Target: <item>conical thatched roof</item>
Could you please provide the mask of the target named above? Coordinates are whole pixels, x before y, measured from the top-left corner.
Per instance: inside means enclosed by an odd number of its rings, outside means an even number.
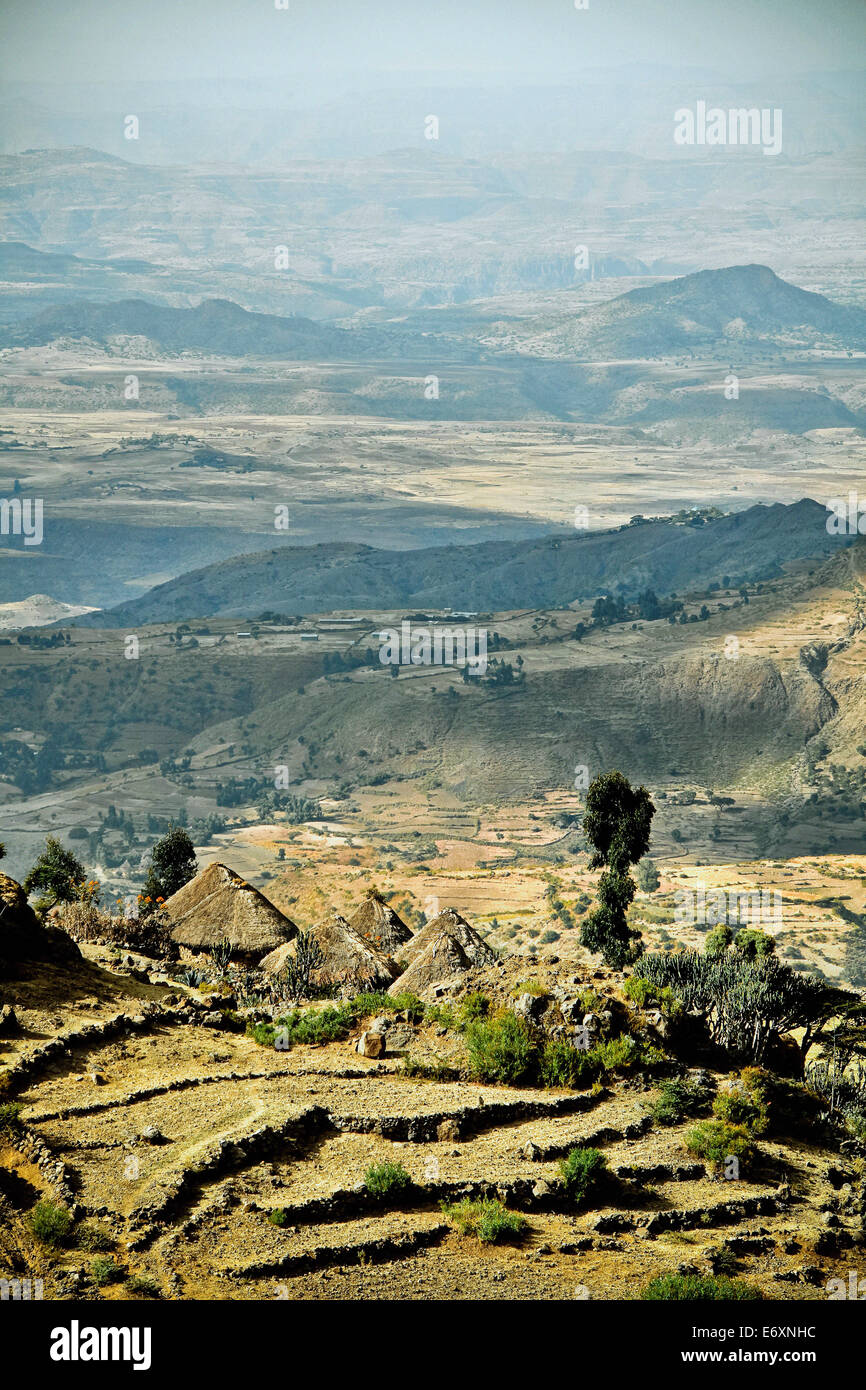
[[[227,938],[237,955],[258,957],[291,940],[297,934],[297,927],[260,892],[223,864],[213,863],[165,901],[165,909],[172,923],[172,935],[179,944],[194,950],[209,950]]]
[[[380,898],[371,893],[349,920],[349,925],[364,939],[388,955],[396,955],[403,944],[412,938],[412,932],[393,909]]]
[[[345,985],[356,991],[386,989],[399,973],[399,969],[389,956],[359,935],[345,918],[335,912],[310,929],[325,958],[320,969],[313,973],[312,980],[316,985],[333,984]],[[260,963],[260,968],[272,975],[279,974],[294,951],[297,944],[293,941],[269,953]]]
[[[399,969],[389,955],[366,940],[339,914],[333,913],[311,929],[326,959],[320,973],[323,978],[362,990],[384,990],[399,975]]]
[[[447,931],[442,931],[429,938],[425,947],[416,955],[407,969],[389,989],[392,994],[411,992],[422,998],[437,986],[457,984],[466,973],[473,968],[473,963],[458,940]]]
[[[0,975],[6,963],[25,961],[71,962],[81,959],[80,950],[64,930],[55,926],[42,926],[28,902],[26,893],[18,882],[0,872]]]
[[[453,908],[446,908],[416,933],[400,952],[400,958],[410,966],[433,940],[444,932],[458,942],[473,966],[483,967],[493,964],[498,959],[495,952],[488,946],[478,932]]]
[[[473,968],[491,965],[497,960],[496,954],[484,941],[480,934],[453,909],[448,907],[422,928],[401,950],[401,958],[407,962],[407,968],[394,984],[392,993],[407,991],[422,996],[437,985],[457,983],[462,975]]]

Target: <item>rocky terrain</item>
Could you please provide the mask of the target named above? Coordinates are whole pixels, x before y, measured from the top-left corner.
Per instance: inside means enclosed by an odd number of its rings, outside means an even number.
[[[342,1040],[273,1050],[257,1030],[270,1011],[239,1006],[233,993],[208,993],[167,978],[164,965],[91,944],[75,963],[35,962],[3,979],[3,1131],[0,1143],[0,1248],[6,1268],[43,1278],[46,1297],[109,1298],[275,1298],[624,1299],[664,1272],[735,1273],[770,1298],[825,1299],[828,1279],[843,1277],[863,1238],[863,1145],[826,1129],[826,1120],[775,1119],[746,1177],[726,1178],[688,1152],[686,1119],[662,1123],[652,1115],[666,1077],[679,1076],[715,1095],[731,1087],[734,1071],[680,1059],[658,1004],[639,1008],[624,999],[624,976],[549,958],[527,970],[526,960],[464,962],[458,977],[424,993],[439,1004],[426,1006],[401,988],[359,1007]],[[631,1037],[648,1061],[614,1064],[591,1089],[479,1083],[468,1074],[464,1034],[454,1020],[482,998],[545,1037],[569,1035],[576,1018],[604,1037]],[[461,1233],[452,1213],[461,1202],[497,1201],[526,1219],[519,1238],[489,1245]],[[574,1149],[598,1148],[607,1163],[606,1185],[584,1203],[570,1197],[558,1162]],[[73,1234],[54,1247],[39,1243],[28,1228],[28,1210],[45,1200],[62,1205],[74,1218]],[[383,1194],[374,1190],[370,1171],[396,1164],[406,1178]],[[371,1035],[380,1039],[372,1059],[357,1051]],[[98,1259],[115,1266],[111,1278],[99,1283]],[[312,1016],[334,1006],[308,1005]]]

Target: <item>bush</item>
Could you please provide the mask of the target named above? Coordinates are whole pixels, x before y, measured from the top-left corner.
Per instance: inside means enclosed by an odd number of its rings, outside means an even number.
[[[85,1222],[77,1226],[75,1230],[75,1246],[82,1250],[94,1253],[107,1251],[113,1248],[115,1241],[111,1234],[95,1222]]]
[[[488,1020],[478,1020],[470,1024],[465,1032],[470,1074],[474,1080],[491,1083],[516,1084],[524,1080],[533,1068],[537,1055],[526,1022],[509,1011],[502,1011]]]
[[[431,1062],[412,1057],[406,1055],[403,1066],[403,1074],[410,1078],[445,1082],[460,1080],[460,1074],[459,1070],[441,1061],[435,1060]]]
[[[12,1138],[20,1134],[22,1126],[20,1117],[21,1111],[21,1105],[16,1102],[0,1103],[0,1133]]]
[[[572,1149],[564,1159],[560,1160],[559,1167],[563,1185],[566,1193],[576,1206],[584,1205],[596,1194],[608,1175],[607,1160],[598,1149],[577,1147]]]
[[[476,1201],[464,1199],[458,1203],[450,1205],[446,1203],[441,1204],[443,1213],[461,1235],[475,1235],[482,1243],[491,1244],[520,1240],[526,1228],[526,1219],[519,1213],[508,1211],[501,1201],[491,1199]]]
[[[142,1297],[159,1298],[163,1295],[160,1284],[150,1275],[133,1275],[126,1281],[126,1289],[133,1296],[137,1295]]]
[[[708,1089],[696,1083],[678,1079],[664,1082],[659,1089],[658,1095],[649,1108],[649,1112],[655,1123],[665,1126],[676,1125],[688,1118],[692,1118],[700,1114],[707,1106],[709,1100]]]
[[[43,1199],[38,1202],[30,1215],[30,1227],[35,1237],[42,1243],[50,1247],[57,1247],[64,1243],[72,1226],[72,1216],[67,1208],[49,1199]]]
[[[359,1018],[391,1011],[396,1011],[398,1007],[392,997],[386,991],[367,991],[355,996],[351,1001],[351,1009]]]
[[[666,1274],[654,1277],[643,1289],[640,1298],[647,1301],[757,1301],[763,1298],[762,1292],[743,1281],[723,1276]]]
[[[76,941],[97,942],[158,959],[177,961],[180,955],[179,948],[171,934],[171,924],[166,915],[159,909],[138,918],[127,918],[100,911],[91,901],[70,903],[62,909],[61,925]]]
[[[628,978],[623,986],[623,995],[640,1008],[646,1008],[653,1003],[657,1004],[661,1012],[667,1017],[674,1018],[682,1013],[682,1006],[674,993],[669,987],[655,985],[648,980],[634,974]]]
[[[288,1222],[288,1214],[284,1208],[274,1208],[269,1211],[267,1218],[270,1223],[280,1228],[286,1226]]]
[[[517,998],[521,995],[528,994],[540,998],[547,998],[548,994],[548,989],[535,979],[529,979],[518,982],[511,991],[512,997]]]
[[[394,1192],[400,1192],[412,1186],[412,1178],[401,1164],[386,1160],[382,1163],[369,1166],[364,1174],[364,1182],[367,1192],[373,1196],[382,1197]]]
[[[750,959],[748,953],[727,950],[713,957],[689,950],[666,954],[650,954],[639,959],[633,973],[659,987],[670,987],[685,1010],[700,1013],[714,1042],[732,1053],[759,1063],[781,1034],[797,1028],[805,1030],[799,1049],[803,1059],[829,1022],[846,1003],[857,1002],[856,997],[812,976],[800,974],[779,962],[773,954]]]
[[[97,1287],[101,1287],[118,1282],[124,1277],[124,1271],[110,1257],[100,1256],[93,1260],[91,1267],[91,1276]]]
[[[564,1087],[577,1088],[589,1086],[600,1075],[602,1068],[599,1059],[589,1052],[576,1049],[563,1039],[559,1039],[546,1042],[540,1059],[539,1072],[541,1083],[546,1087]]]
[[[750,1135],[759,1135],[765,1132],[769,1125],[769,1114],[767,1090],[762,1081],[762,1074],[758,1068],[745,1068],[739,1078],[727,1084],[717,1095],[713,1104],[713,1114],[720,1120],[730,1125],[745,1128]]]
[[[486,995],[480,991],[472,991],[467,994],[462,1001],[460,1009],[460,1026],[465,1027],[477,1020],[485,1018],[489,1014],[490,1002]]]
[[[711,1163],[716,1171],[723,1171],[729,1159],[736,1158],[742,1169],[747,1169],[755,1162],[756,1150],[748,1131],[742,1126],[732,1125],[720,1120],[706,1120],[692,1128],[686,1136],[685,1142],[687,1150],[694,1155]]]
[[[656,997],[656,987],[648,980],[632,975],[624,983],[622,993],[632,1002],[640,1008],[646,1008]]]
[[[351,1006],[344,1005],[336,1008],[314,1009],[305,1011],[295,1010],[271,1024],[263,1023],[248,1026],[247,1032],[261,1045],[274,1047],[280,1042],[280,1050],[295,1043],[310,1045],[317,1045],[345,1039],[357,1018]]]
[[[384,1008],[398,1012],[406,1012],[412,1022],[420,1022],[425,1016],[426,1010],[423,1002],[417,995],[409,991],[405,991],[394,995],[385,995],[389,1002]],[[356,1001],[352,1001],[353,1007]]]
[[[599,1043],[590,1051],[589,1056],[598,1060],[601,1071],[626,1073],[639,1069],[650,1069],[666,1062],[665,1055],[658,1048],[638,1043],[631,1035],[623,1034],[618,1037]]]

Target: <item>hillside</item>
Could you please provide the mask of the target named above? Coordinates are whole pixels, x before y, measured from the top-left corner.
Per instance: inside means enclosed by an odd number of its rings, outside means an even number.
[[[835,304],[824,296],[806,291],[780,278],[767,265],[747,265],[700,271],[669,282],[637,288],[578,315],[570,328],[573,350],[582,357],[647,357],[686,352],[700,355],[724,351],[734,354],[745,345],[755,344],[768,351],[831,345],[862,348],[866,345],[866,310]]]
[[[847,1273],[863,1236],[862,1142],[851,1136],[863,1106],[831,1115],[826,1092],[772,1059],[759,1071],[744,1071],[698,1032],[675,1027],[671,998],[630,994],[623,975],[570,961],[507,959],[464,971],[438,1005],[380,994],[307,1005],[277,1040],[278,1003],[239,1004],[240,973],[219,978],[208,961],[197,989],[186,983],[184,970],[137,955],[133,972],[93,944],[84,961],[66,968],[67,994],[44,968],[3,982],[17,1028],[4,1059],[5,1129],[0,1168],[0,1256],[39,1272],[48,1299],[77,1297],[97,1283],[99,1261],[81,1266],[86,1250],[112,1251],[115,1299],[419,1299],[632,1300],[657,1276],[737,1275],[751,1298],[822,1299]],[[57,1202],[76,1222],[68,1240],[39,1246],[27,1217],[39,1199]],[[696,1117],[728,1115],[739,1103],[747,1127],[703,1126],[737,1142],[734,1171],[693,1131]],[[474,1041],[480,1028],[502,1039],[494,1064]],[[581,1018],[594,1044],[583,1055],[575,1045]],[[499,1223],[479,1241],[476,1220],[484,1212]],[[359,1054],[357,1043],[375,1036],[376,1060]]]
[[[273,315],[250,313],[228,299],[207,299],[195,308],[186,309],[157,305],[137,298],[106,304],[84,301],[49,306],[23,322],[3,328],[0,341],[4,346],[28,346],[48,344],[58,339],[86,339],[103,344],[119,337],[143,338],[169,354],[189,351],[228,356],[276,355],[305,360],[326,357],[355,357],[362,348],[358,336],[333,328],[326,328],[304,317],[281,318]]]
[[[611,532],[581,533],[520,542],[486,542],[473,546],[430,547],[405,553],[344,544],[291,548],[238,557],[183,575],[128,603],[81,620],[82,625],[104,627],[207,616],[252,617],[267,609],[291,613],[312,613],[334,609],[395,608],[402,604],[479,611],[566,605],[604,591],[631,595],[650,586],[662,595],[721,581],[725,573],[740,578],[769,577],[786,560],[828,553],[846,539],[827,535],[825,507],[805,498],[794,505],[760,506],[691,526],[661,519]]]

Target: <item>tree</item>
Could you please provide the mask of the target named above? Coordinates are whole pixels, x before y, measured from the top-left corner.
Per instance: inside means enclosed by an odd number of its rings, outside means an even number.
[[[734,947],[750,960],[766,957],[775,954],[776,944],[775,938],[759,929],[747,928],[737,932],[734,938]]]
[[[815,977],[795,972],[771,954],[750,959],[745,952],[723,949],[717,954],[702,954],[689,950],[663,955],[644,955],[635,968],[635,975],[658,987],[670,987],[687,1012],[701,1015],[713,1041],[731,1054],[759,1063],[783,1034],[795,1029],[804,1030],[798,1044],[802,1064],[831,1021],[849,1007],[861,1003],[857,996]]]
[[[640,934],[629,927],[626,913],[637,889],[630,873],[630,866],[638,862],[648,849],[651,823],[655,810],[647,790],[642,786],[635,789],[621,773],[614,771],[595,778],[588,789],[582,829],[593,850],[589,868],[605,867],[598,884],[599,906],[585,918],[581,931],[581,943],[592,952],[601,954],[609,966],[619,969],[640,953]]]
[[[155,910],[159,901],[169,898],[195,876],[198,867],[193,843],[186,831],[177,825],[170,825],[168,832],[154,845],[143,892],[142,912]]]
[[[658,890],[661,880],[659,872],[655,863],[652,859],[646,858],[639,863],[636,873],[637,886],[641,891],[651,893]]]
[[[38,889],[43,893],[37,903],[37,910],[45,911],[59,903],[75,901],[86,878],[86,869],[71,851],[66,850],[57,838],[49,836],[46,840],[44,849],[24,880],[23,887],[28,894]]]

